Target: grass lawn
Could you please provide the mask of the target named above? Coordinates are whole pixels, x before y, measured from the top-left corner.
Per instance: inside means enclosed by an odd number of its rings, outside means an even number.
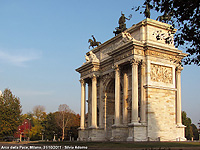
[[[30,143],[30,145],[36,145],[41,146],[39,145],[51,146],[55,145],[58,146],[86,146],[89,148],[109,148],[114,149],[131,148],[162,148],[179,147],[199,147],[200,149],[200,142],[79,142],[75,141],[77,142],[44,142]]]

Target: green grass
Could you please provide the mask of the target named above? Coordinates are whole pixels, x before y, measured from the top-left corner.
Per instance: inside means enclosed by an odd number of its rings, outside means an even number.
[[[30,145],[48,145],[71,146],[87,146],[89,148],[114,148],[112,149],[121,148],[158,148],[163,147],[161,148],[178,147],[200,147],[200,143],[198,142],[79,142],[75,141],[77,142],[44,142],[30,143]]]

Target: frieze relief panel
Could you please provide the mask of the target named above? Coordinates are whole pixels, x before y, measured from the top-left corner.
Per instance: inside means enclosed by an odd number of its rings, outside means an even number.
[[[151,70],[150,75],[151,80],[155,82],[160,82],[170,84],[174,83],[173,82],[173,77],[172,68],[170,67],[160,65],[154,64],[149,65],[151,66]]]

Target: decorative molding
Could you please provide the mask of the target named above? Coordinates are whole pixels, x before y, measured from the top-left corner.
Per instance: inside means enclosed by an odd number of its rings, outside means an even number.
[[[134,58],[130,60],[130,63],[133,65],[138,65],[140,62],[140,60]]]
[[[101,72],[104,72],[109,70],[113,68],[113,65],[107,65],[103,67],[102,66]]]
[[[133,55],[134,51],[133,53],[133,50],[131,50],[121,55],[116,57],[115,62],[118,61],[119,61],[132,55]]]
[[[144,88],[152,88],[164,90],[177,91],[177,89],[175,88],[171,88],[159,86],[145,85]]]
[[[122,32],[122,40],[121,38],[118,42],[111,44],[109,44],[111,45],[106,48],[102,50],[102,53],[106,54],[107,53],[116,49],[119,47],[120,47],[126,43],[127,43],[135,39],[131,36],[131,34],[125,31],[126,32]]]
[[[159,65],[155,64],[152,64],[150,65],[151,69],[150,76],[152,81],[157,82],[169,83],[171,84],[173,83],[173,79],[172,68],[170,67]]]

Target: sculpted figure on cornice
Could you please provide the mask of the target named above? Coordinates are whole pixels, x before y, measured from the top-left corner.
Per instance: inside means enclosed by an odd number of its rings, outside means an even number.
[[[91,62],[99,62],[99,60],[96,56],[92,51],[89,51],[90,56],[89,54],[89,56],[85,55],[85,57],[86,63]]]

